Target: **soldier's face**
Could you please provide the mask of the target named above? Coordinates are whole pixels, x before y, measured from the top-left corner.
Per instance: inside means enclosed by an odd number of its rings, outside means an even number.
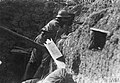
[[[70,19],[72,18],[67,18],[63,20],[64,24],[68,26],[71,26],[73,21],[73,20]]]
[[[64,22],[68,22],[69,20],[69,18],[68,17],[64,17],[60,19]]]

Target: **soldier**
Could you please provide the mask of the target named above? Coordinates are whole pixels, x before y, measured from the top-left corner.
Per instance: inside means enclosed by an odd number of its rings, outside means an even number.
[[[45,43],[46,39],[48,39],[52,38],[55,43],[57,43],[55,42],[63,36],[68,34],[70,30],[69,30],[70,28],[69,27],[72,23],[73,19],[71,19],[71,15],[65,10],[60,10],[58,13],[58,14],[55,19],[51,20],[46,26],[41,29],[41,31],[40,35],[37,36],[35,40],[36,43],[41,44]],[[41,51],[34,48],[31,55],[30,59],[27,65],[24,77],[24,80],[32,79],[35,78],[42,79],[44,76],[53,71],[52,63],[52,59],[47,50],[44,46],[42,50],[41,48]]]

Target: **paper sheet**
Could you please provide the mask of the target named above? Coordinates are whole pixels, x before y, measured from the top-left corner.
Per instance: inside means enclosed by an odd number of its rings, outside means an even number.
[[[61,61],[57,60],[56,59],[62,56],[63,56],[61,52],[59,50],[56,45],[53,41],[51,38],[51,40],[47,39],[46,44],[44,44],[47,49],[55,62],[56,63],[58,68],[65,68],[65,63]]]

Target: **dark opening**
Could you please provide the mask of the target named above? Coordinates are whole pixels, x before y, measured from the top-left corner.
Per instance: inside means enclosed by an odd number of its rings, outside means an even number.
[[[81,63],[80,56],[77,56],[77,57],[73,59],[72,70],[75,72],[73,73],[77,75],[79,72],[79,66]]]
[[[106,42],[106,38],[108,33],[110,32],[98,29],[92,28],[91,28],[91,38],[89,46],[90,51],[91,50],[102,50],[103,49]]]

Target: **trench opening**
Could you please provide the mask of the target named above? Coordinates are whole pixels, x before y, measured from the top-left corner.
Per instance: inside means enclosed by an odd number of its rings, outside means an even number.
[[[98,50],[102,50],[104,48],[106,41],[107,36],[109,33],[110,32],[106,31],[94,28],[92,28],[91,27],[90,32],[91,37],[89,45],[89,50],[94,50],[94,51]]]

